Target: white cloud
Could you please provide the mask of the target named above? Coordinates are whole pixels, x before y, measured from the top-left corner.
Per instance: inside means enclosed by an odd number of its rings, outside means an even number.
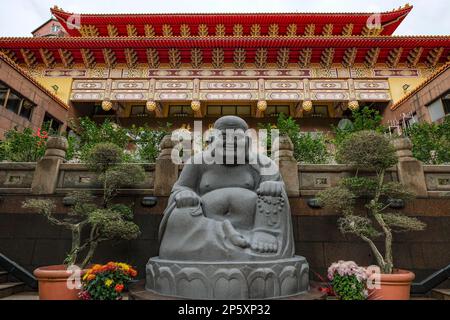
[[[408,0],[342,0],[338,1],[326,0],[305,1],[297,0],[226,0],[222,1],[164,0],[160,1],[138,0],[111,0],[107,1],[83,0],[3,0],[0,16],[0,36],[29,36],[32,31],[50,17],[49,9],[55,4],[67,11],[79,13],[156,13],[187,12],[191,13],[208,12],[337,12],[357,12],[388,11],[404,5]],[[450,2],[446,0],[416,0],[409,2],[415,7],[397,31],[397,35],[450,35],[450,20],[445,15],[450,12]]]

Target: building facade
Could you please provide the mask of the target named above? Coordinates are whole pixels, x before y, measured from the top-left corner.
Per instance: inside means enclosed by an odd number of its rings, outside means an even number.
[[[408,5],[393,11],[381,13],[299,13],[235,14],[80,14],[66,12],[56,7],[50,11],[68,36],[60,37],[0,38],[0,50],[26,70],[35,79],[48,88],[58,88],[57,96],[70,106],[67,117],[88,116],[99,121],[109,117],[123,126],[147,124],[154,127],[162,122],[172,122],[175,126],[190,125],[197,119],[202,119],[206,127],[223,115],[237,115],[243,117],[252,126],[266,122],[273,122],[276,115],[284,113],[295,118],[304,131],[326,131],[351,114],[350,110],[366,106],[377,109],[390,121],[399,121],[402,116],[391,109],[406,94],[431,76],[450,59],[450,36],[393,36],[394,32],[413,8]]]
[[[27,127],[37,130],[45,124],[55,131],[61,131],[65,130],[67,117],[69,106],[33,78],[5,55],[0,52],[0,140],[4,137],[5,132],[12,129],[16,129],[20,130]]]

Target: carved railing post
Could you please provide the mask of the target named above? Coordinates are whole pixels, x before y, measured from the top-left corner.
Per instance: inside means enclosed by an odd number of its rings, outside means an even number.
[[[59,172],[60,164],[64,162],[69,143],[65,137],[50,137],[47,142],[46,147],[46,152],[43,158],[38,162],[34,173],[31,190],[34,195],[47,195],[54,194],[56,189],[59,176]]]
[[[399,160],[397,167],[398,177],[400,182],[412,191],[419,197],[427,197],[428,195],[426,181],[422,163],[420,161],[413,157],[412,150],[412,144],[409,138],[399,138],[392,141]]]
[[[277,138],[274,142],[272,148],[272,157],[279,167],[279,170],[282,176],[284,181],[287,194],[291,197],[298,197],[300,194],[300,187],[298,171],[298,164],[294,156],[294,147],[292,142],[290,138],[286,135],[282,135]]]
[[[178,178],[178,173],[179,169],[178,165],[173,162],[171,157],[172,151],[176,144],[171,140],[171,135],[166,135],[163,139],[160,145],[161,149],[161,153],[156,161],[155,170],[155,177],[154,188],[155,196],[169,196],[171,192],[173,186]]]

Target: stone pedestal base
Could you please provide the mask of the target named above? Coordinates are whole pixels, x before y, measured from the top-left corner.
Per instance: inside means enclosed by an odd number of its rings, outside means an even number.
[[[157,257],[149,259],[146,269],[146,290],[157,295],[189,299],[215,299],[222,300],[231,299],[235,300],[244,299],[270,299],[294,296],[305,293],[309,290],[309,266],[304,257],[296,256],[290,259],[255,262],[195,262],[162,260]]]

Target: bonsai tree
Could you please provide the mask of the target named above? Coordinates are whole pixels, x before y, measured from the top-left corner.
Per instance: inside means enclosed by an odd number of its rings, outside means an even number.
[[[394,264],[392,251],[393,233],[399,232],[424,230],[425,224],[416,219],[399,213],[389,211],[390,207],[394,200],[401,200],[406,201],[411,199],[415,196],[400,183],[385,180],[385,173],[387,169],[397,164],[398,160],[395,151],[388,138],[381,134],[374,131],[360,131],[352,134],[338,146],[337,159],[340,163],[346,163],[354,166],[356,170],[356,176],[342,179],[338,186],[330,188],[322,192],[318,196],[320,203],[326,207],[342,213],[343,217],[339,218],[338,223],[339,228],[342,233],[355,235],[364,241],[369,245],[382,272],[388,274],[393,273]],[[384,256],[373,240],[380,237],[384,237]],[[355,209],[357,202],[363,202],[366,211],[363,215]],[[375,171],[375,177],[359,175],[361,169]]]
[[[102,188],[100,206],[94,202],[95,198],[91,193],[84,191],[71,192],[67,197],[70,201],[71,207],[67,216],[63,218],[56,217],[54,212],[56,207],[54,201],[47,199],[31,199],[24,202],[22,207],[36,210],[48,219],[51,224],[61,226],[71,231],[72,237],[72,246],[64,262],[69,265],[77,264],[84,269],[91,261],[99,243],[109,240],[118,239],[130,240],[138,237],[140,233],[139,227],[132,222],[133,216],[132,209],[128,206],[121,204],[113,204],[112,201],[117,194],[117,190],[121,187],[131,185],[144,179],[144,170],[140,165],[123,164],[123,150],[116,145],[109,143],[102,143],[96,145],[90,150],[87,163],[90,169],[97,173],[97,179]],[[83,239],[82,234],[89,234]],[[84,258],[81,258],[81,253],[84,253]]]

